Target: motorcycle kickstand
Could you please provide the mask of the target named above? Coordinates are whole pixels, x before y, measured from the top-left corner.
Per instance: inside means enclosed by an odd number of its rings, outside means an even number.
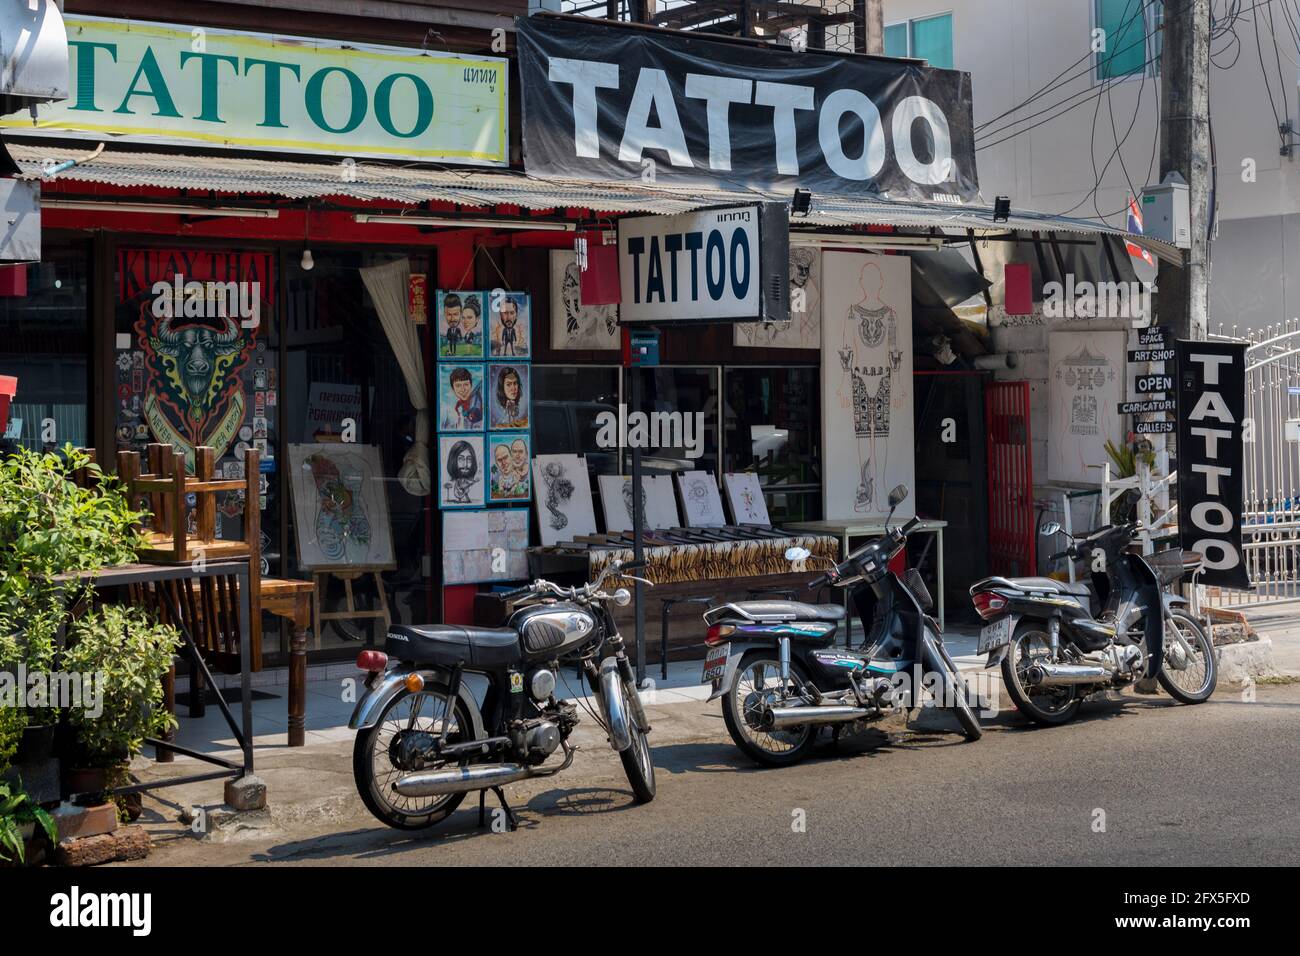
[[[509,832],[517,831],[519,824],[517,817],[507,801],[503,791],[499,786],[488,788],[480,789],[479,812],[479,827],[487,826],[485,819],[485,798],[489,788],[496,796],[505,814],[507,822],[507,828]]]

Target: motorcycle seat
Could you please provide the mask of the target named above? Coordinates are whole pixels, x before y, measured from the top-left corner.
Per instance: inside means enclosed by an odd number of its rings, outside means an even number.
[[[518,660],[521,656],[517,631],[511,628],[492,628],[443,624],[421,625],[395,625],[391,625],[386,636],[384,651],[391,657],[401,660],[450,666],[460,663],[472,667],[495,667],[507,665]]]
[[[794,601],[770,600],[734,602],[733,606],[737,609],[753,618],[760,620],[783,620],[820,621],[836,623],[844,620],[846,616],[844,606],[835,604],[820,604],[816,605]]]
[[[1084,582],[1076,582],[1060,581],[1045,577],[1024,577],[1009,579],[1013,584],[1026,590],[1054,593],[1070,594],[1078,596],[1090,596],[1090,587]]]

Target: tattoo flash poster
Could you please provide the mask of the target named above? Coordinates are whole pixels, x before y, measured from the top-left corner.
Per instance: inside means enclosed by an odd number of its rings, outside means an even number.
[[[888,492],[901,483],[912,492],[894,515],[902,520],[915,515],[915,451],[913,409],[911,260],[905,256],[828,252],[823,255],[822,370],[823,455],[825,482],[825,517],[829,520],[885,518],[889,511]]]
[[[1117,407],[1123,399],[1124,369],[1120,363],[1125,352],[1127,333],[1123,330],[1100,332],[1074,331],[1066,332],[1054,331],[1049,334],[1049,369],[1048,388],[1049,410],[1047,459],[1049,481],[1099,484],[1103,473],[1101,466],[1109,460],[1105,448],[1108,439],[1120,444],[1124,436],[1123,421]]]
[[[183,450],[188,470],[193,470],[195,446],[212,446],[219,462],[246,433],[251,440],[256,418],[267,419],[265,381],[259,387],[256,372],[266,376],[267,333],[275,302],[273,254],[216,250],[122,249],[118,258],[118,309],[122,322],[129,324],[136,354],[119,354],[119,374],[117,432],[120,446],[139,449],[147,437]]]

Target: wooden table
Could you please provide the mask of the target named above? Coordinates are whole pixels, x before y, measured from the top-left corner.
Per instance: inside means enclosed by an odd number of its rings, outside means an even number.
[[[792,523],[783,523],[783,527],[793,530],[812,533],[831,534],[838,536],[841,541],[841,560],[848,556],[851,549],[851,539],[857,537],[877,537],[885,534],[886,526],[881,519],[851,519],[847,520],[827,520]],[[911,533],[930,533],[935,536],[937,548],[937,616],[941,628],[945,627],[944,568],[944,554],[943,531],[947,524],[945,520],[921,518]],[[846,610],[852,611],[848,604],[848,593],[845,594]]]
[[[129,564],[88,571],[70,572],[55,576],[54,581],[64,592],[88,583],[100,588],[119,587],[125,589],[135,585],[226,575],[233,575],[239,583],[240,626],[239,645],[241,702],[241,720],[237,722],[223,698],[218,694],[217,703],[242,753],[242,763],[236,763],[214,755],[179,746],[172,741],[146,738],[150,745],[218,766],[220,770],[115,788],[112,793],[125,794],[215,779],[254,775],[253,736],[251,701],[251,644],[248,623],[251,619],[249,592],[250,563],[245,560],[197,562],[183,565]],[[172,617],[196,666],[206,679],[207,686],[213,686],[212,677],[194,637],[183,623],[183,616],[177,608]],[[57,639],[59,647],[64,646],[66,617],[60,623]]]
[[[312,581],[263,577],[258,584],[261,610],[287,620],[290,628],[290,650],[288,684],[288,747],[305,746],[306,668],[307,634],[312,622],[312,612],[316,588]]]

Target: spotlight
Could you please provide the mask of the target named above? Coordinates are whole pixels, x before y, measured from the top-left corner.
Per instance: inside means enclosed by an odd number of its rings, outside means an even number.
[[[812,195],[810,190],[803,188],[795,188],[791,202],[791,211],[793,215],[807,216],[811,207]]]
[[[1003,196],[999,196],[995,198],[993,213],[993,222],[1007,222],[1009,219],[1011,208],[1009,197]]]

